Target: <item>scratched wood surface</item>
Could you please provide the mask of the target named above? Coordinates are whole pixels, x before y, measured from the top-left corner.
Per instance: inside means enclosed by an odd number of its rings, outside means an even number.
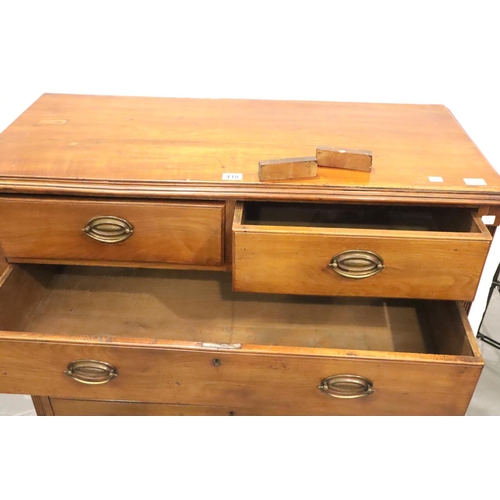
[[[370,189],[374,198],[440,201],[444,199],[457,203],[456,195],[462,193],[462,202],[500,204],[500,178],[452,115],[443,105],[374,104],[213,99],[176,99],[45,94],[0,135],[0,188],[23,192],[124,193],[128,196],[139,192],[144,196],[175,193],[179,196],[212,196],[222,185],[228,196],[257,196],[277,195],[271,187],[259,189],[258,164],[259,160],[314,155],[317,145],[326,144],[336,147],[373,150],[372,172],[364,172],[322,168],[317,178],[279,182],[279,193],[289,198],[350,197]],[[241,181],[222,181],[223,173],[242,173]],[[467,185],[463,178],[482,178],[485,185]],[[429,176],[444,178],[442,183],[430,182]]]

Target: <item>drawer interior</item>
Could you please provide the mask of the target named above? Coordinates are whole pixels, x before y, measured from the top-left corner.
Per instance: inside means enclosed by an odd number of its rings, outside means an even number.
[[[303,203],[250,202],[245,202],[241,223],[245,225],[314,227],[333,228],[374,229],[417,231],[471,233],[479,233],[483,231],[468,209],[448,207],[436,207],[380,205],[315,204]]]
[[[420,353],[475,356],[469,340],[466,324],[456,302],[430,301],[278,295],[232,292],[230,275],[219,272],[65,266],[14,265],[4,275],[0,295],[0,326],[2,330],[71,336],[79,338],[97,338],[124,337],[175,341],[274,346]]]

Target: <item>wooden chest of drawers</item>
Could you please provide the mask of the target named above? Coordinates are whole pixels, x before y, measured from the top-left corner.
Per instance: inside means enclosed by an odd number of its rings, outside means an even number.
[[[462,304],[474,298],[492,237],[480,216],[500,214],[500,178],[443,106],[137,98],[58,95],[44,95],[0,136],[0,243],[4,256],[0,268],[0,392],[32,394],[39,415],[405,415],[465,414],[484,364]],[[317,179],[258,182],[258,160],[311,155],[319,144],[373,150],[372,172],[319,168]]]

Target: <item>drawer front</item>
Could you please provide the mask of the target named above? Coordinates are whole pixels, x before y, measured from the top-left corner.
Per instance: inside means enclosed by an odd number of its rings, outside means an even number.
[[[140,202],[69,200],[40,200],[9,198],[0,198],[0,242],[6,257],[11,261],[69,261],[169,263],[175,264],[217,266],[223,264],[224,203]]]
[[[462,233],[452,234],[400,231],[355,230],[264,226],[260,227],[241,224],[241,210],[236,212],[233,227],[233,287],[237,291],[318,295],[419,298],[473,301],[492,238],[480,221],[481,232],[469,234]]]
[[[260,412],[249,409],[235,411],[229,407],[207,406],[182,405],[159,404],[115,401],[89,401],[51,398],[50,403],[54,416],[223,416],[246,415],[266,415],[266,412]]]
[[[50,415],[59,416],[286,416],[299,415],[297,411],[272,408],[236,408],[228,406],[212,406],[178,405],[137,402],[111,401],[92,401],[50,398]],[[309,410],[305,409],[300,412],[301,416],[315,416]]]
[[[28,341],[8,339],[5,333],[0,345],[0,392],[34,394],[59,398],[74,398],[88,400],[121,400],[204,406],[223,406],[235,411],[247,408],[262,409],[290,415],[452,415],[465,413],[482,368],[481,360],[465,356],[454,356],[418,359],[418,355],[390,354],[368,357],[358,354],[347,353],[337,356],[304,356],[247,352],[210,352],[194,349],[176,349],[149,347],[75,344],[55,341]],[[373,392],[363,383],[354,386],[365,395],[353,398],[332,397],[319,387],[329,376],[358,376],[372,384]],[[66,374],[70,363],[79,360],[94,360],[115,368],[115,376],[103,369],[72,369],[72,376]],[[352,383],[341,377],[333,386],[352,394]],[[90,384],[75,380],[86,376],[103,383]]]

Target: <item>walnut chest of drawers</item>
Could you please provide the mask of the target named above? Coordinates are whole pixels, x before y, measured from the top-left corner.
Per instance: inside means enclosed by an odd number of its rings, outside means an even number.
[[[495,226],[486,227],[481,216],[500,216],[500,179],[445,106],[82,96],[46,94],[0,135],[0,373],[0,392],[31,394],[39,415],[464,415],[484,364],[463,308],[474,298]],[[373,151],[371,172],[318,167],[317,178],[267,182],[258,181],[258,161],[312,155],[320,144]]]

